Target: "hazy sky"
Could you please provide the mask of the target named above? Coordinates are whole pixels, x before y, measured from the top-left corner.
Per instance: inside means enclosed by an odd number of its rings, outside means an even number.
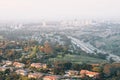
[[[0,20],[43,20],[41,19],[50,20],[59,20],[66,19],[83,18],[116,18],[120,18],[120,0],[0,0]]]

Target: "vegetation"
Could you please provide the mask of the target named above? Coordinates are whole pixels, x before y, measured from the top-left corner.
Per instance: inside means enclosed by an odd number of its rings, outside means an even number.
[[[102,59],[100,59],[88,56],[82,55],[77,55],[73,54],[75,55],[67,54],[65,55],[64,56],[64,57],[60,55],[59,55],[55,58],[51,58],[48,60],[53,61],[69,61],[73,63],[80,63],[78,64],[85,63],[97,63],[108,62],[106,60]]]

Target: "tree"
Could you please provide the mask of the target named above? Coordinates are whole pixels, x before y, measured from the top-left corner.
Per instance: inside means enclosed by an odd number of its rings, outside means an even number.
[[[53,52],[53,51],[49,43],[47,42],[45,42],[44,45],[44,52],[48,54]]]
[[[111,75],[111,71],[112,67],[110,64],[105,64],[103,70],[103,72],[105,75],[107,77]]]
[[[93,67],[92,71],[101,73],[102,71],[103,70],[99,67]]]
[[[4,73],[7,74],[11,73],[10,72],[10,69],[6,69]]]

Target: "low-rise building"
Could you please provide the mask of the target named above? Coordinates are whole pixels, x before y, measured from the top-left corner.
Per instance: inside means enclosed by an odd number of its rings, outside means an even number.
[[[3,72],[7,69],[9,68],[4,67],[0,67],[0,71],[4,71]]]
[[[34,73],[30,73],[28,74],[28,78],[32,78],[39,79],[44,75],[41,73],[36,73],[38,72]]]
[[[6,66],[12,65],[12,61],[5,61]]]
[[[13,72],[14,67],[13,69],[13,67],[6,67],[2,66],[1,68],[0,66],[0,71],[4,71],[3,72],[7,70],[8,69],[11,71],[9,72]]]
[[[57,76],[56,76],[45,76],[44,75],[43,80],[57,80],[61,78]]]
[[[90,71],[86,70],[81,70],[80,73],[80,75],[92,77],[96,77],[95,78],[99,77],[100,73]]]
[[[17,62],[14,62],[13,65],[14,66],[17,68],[21,68],[25,67],[25,64]]]
[[[32,62],[31,67],[38,68],[42,68],[42,64],[40,63],[33,63]]]
[[[32,62],[31,67],[37,68],[46,69],[47,67],[47,65],[46,64],[38,63],[33,63]]]
[[[15,71],[18,75],[26,76],[27,75],[27,71],[23,70],[24,69],[20,69]]]
[[[74,76],[79,74],[79,72],[75,70],[69,70],[64,73],[68,74],[70,76]]]

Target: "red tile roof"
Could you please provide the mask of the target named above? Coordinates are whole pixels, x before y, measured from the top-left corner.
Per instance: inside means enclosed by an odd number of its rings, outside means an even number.
[[[91,75],[93,77],[99,75],[99,73],[86,70],[82,70],[81,69],[80,74],[84,74],[90,77]]]
[[[52,80],[57,80],[57,77],[55,76],[45,76],[43,79],[43,80],[47,78],[47,79]]]

